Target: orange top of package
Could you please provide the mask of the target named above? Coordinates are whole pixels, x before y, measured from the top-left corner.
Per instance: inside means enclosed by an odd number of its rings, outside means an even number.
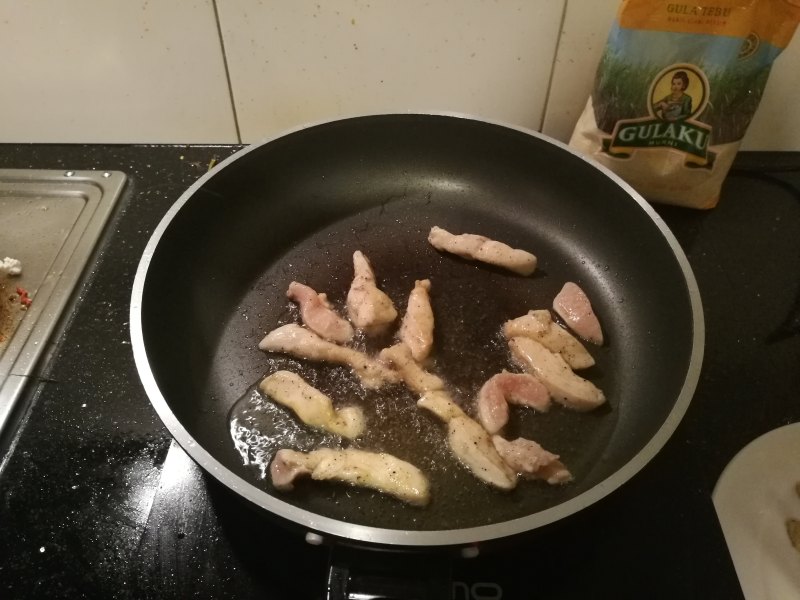
[[[800,0],[711,0],[706,4],[682,2],[643,0],[623,0],[617,16],[619,24],[623,28],[688,33],[723,35],[745,38],[754,33],[760,39],[780,48],[785,48],[791,40],[800,19]]]

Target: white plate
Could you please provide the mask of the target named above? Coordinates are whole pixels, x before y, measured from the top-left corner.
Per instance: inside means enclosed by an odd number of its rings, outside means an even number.
[[[746,600],[783,600],[800,599],[800,554],[791,544],[786,529],[786,519],[791,518],[800,520],[800,497],[795,490],[795,485],[800,482],[800,422],[776,429],[757,438],[737,454],[724,470],[713,492],[713,502]]]

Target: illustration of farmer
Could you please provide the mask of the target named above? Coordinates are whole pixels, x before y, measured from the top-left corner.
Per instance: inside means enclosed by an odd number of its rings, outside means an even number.
[[[688,117],[692,114],[692,97],[685,92],[689,85],[689,79],[686,71],[677,71],[673,76],[671,82],[671,93],[653,105],[653,109],[656,114],[660,113],[660,117],[667,121],[676,121],[684,119]]]

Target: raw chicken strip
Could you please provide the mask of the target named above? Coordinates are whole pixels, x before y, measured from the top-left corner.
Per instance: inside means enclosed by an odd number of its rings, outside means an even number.
[[[355,326],[370,336],[378,335],[387,329],[397,318],[397,312],[390,298],[377,287],[374,272],[366,256],[360,251],[356,251],[353,256],[354,272],[354,277],[346,299],[348,317]]]
[[[472,234],[465,234],[455,235],[435,225],[429,232],[428,240],[436,249],[455,254],[466,259],[479,261],[501,267],[525,276],[532,274],[536,270],[537,260],[536,256],[526,251],[512,248],[504,243],[492,240],[484,236]]]
[[[418,401],[417,405],[428,410],[447,423],[448,429],[448,443],[451,450],[461,463],[479,479],[500,489],[507,490],[513,489],[517,482],[517,475],[500,456],[494,446],[490,436],[480,424],[469,417],[450,399],[447,393],[442,391],[435,391],[424,395]]]
[[[286,297],[299,304],[301,317],[304,324],[310,329],[326,340],[342,344],[349,342],[355,333],[349,322],[338,315],[333,309],[327,299],[325,294],[319,294],[309,286],[294,281],[289,284]]]
[[[549,310],[531,310],[528,314],[506,322],[503,327],[503,333],[507,339],[519,336],[529,337],[536,340],[553,352],[557,353],[574,369],[581,369],[593,366],[596,362],[580,341],[563,328],[553,321]]]
[[[603,345],[603,333],[598,319],[585,292],[576,284],[572,282],[567,282],[553,300],[553,309],[577,335],[586,340],[597,345]]]
[[[499,436],[495,435],[492,439],[494,445],[500,455],[510,467],[526,478],[533,479],[542,479],[551,484],[559,484],[566,483],[572,480],[572,475],[556,454],[550,453],[534,441],[520,438],[510,442]]]
[[[552,352],[535,340],[525,337],[515,337],[508,341],[512,357],[524,370],[537,376],[547,388],[554,400],[569,408],[579,411],[586,411],[591,410],[603,404],[606,400],[602,391],[589,381],[575,374],[561,356]]]
[[[379,355],[380,360],[394,368],[408,388],[415,393],[422,394],[434,390],[442,390],[445,386],[444,381],[437,376],[425,370],[414,360],[410,348],[403,342],[382,350]]]
[[[539,379],[529,373],[519,374],[504,371],[493,376],[485,382],[478,393],[477,408],[478,420],[488,433],[493,434],[498,432],[507,424],[509,416],[509,404],[513,404],[531,407],[541,412],[545,412],[549,409],[551,402],[550,395],[547,389]]]
[[[291,491],[296,477],[309,474],[313,480],[335,480],[362,487],[370,488],[395,497],[412,505],[425,506],[430,500],[429,484],[426,477],[417,467],[390,454],[371,452],[354,449],[335,449],[322,448],[306,453],[283,448],[277,452],[270,466],[270,472],[273,485],[278,489],[284,491]]]
[[[314,333],[297,324],[287,324],[276,329],[266,335],[259,344],[259,349],[266,351],[279,352],[291,355],[298,358],[337,364],[351,367],[355,373],[360,379],[365,388],[374,389],[390,383],[400,383],[399,375],[379,362],[360,352],[353,349],[335,344],[324,340]]]
[[[405,343],[410,349],[414,360],[421,362],[429,356],[433,345],[434,317],[429,294],[431,286],[430,280],[416,280],[415,285],[409,296],[406,312],[402,320],[398,335],[401,342]]]
[[[276,402],[290,408],[307,425],[352,439],[358,437],[364,432],[366,425],[363,411],[357,406],[344,407],[338,410],[334,409],[332,400],[327,396],[306,382],[298,375],[289,371],[278,371],[264,378],[259,385],[259,389]]]

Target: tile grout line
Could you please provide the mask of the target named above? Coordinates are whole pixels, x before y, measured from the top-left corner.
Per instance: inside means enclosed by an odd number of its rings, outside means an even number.
[[[550,100],[560,45],[562,40],[568,7],[569,0],[564,0],[558,34],[549,76],[547,86],[544,105],[540,117],[538,131],[543,132],[548,109],[550,104]]]
[[[232,83],[225,45],[221,25],[217,3],[217,0],[212,0],[212,3],[222,55],[225,73],[229,94],[235,129],[237,141],[241,145],[242,140]]]

